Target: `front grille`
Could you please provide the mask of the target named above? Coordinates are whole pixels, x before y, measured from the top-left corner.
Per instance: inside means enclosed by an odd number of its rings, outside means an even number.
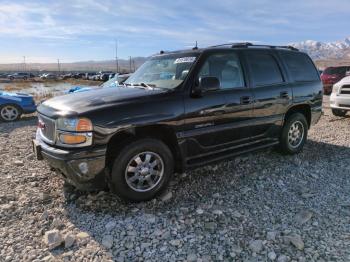
[[[350,94],[350,85],[344,85],[341,87],[340,94]]]
[[[42,126],[39,125],[40,134],[45,141],[49,143],[54,144],[55,140],[55,122],[54,120],[47,117],[39,114],[38,117],[39,121],[44,125]]]
[[[340,107],[350,108],[350,105],[343,104],[339,104],[339,108]]]

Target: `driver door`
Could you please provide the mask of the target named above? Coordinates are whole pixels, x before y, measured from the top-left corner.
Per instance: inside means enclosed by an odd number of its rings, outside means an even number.
[[[216,52],[207,56],[195,79],[206,76],[213,76],[219,79],[220,83],[220,89],[218,90],[203,92],[202,97],[185,97],[185,134],[188,144],[188,157],[194,157],[197,155],[203,155],[224,150],[249,140],[250,136],[250,128],[244,124],[252,118],[252,95],[250,89],[246,87],[243,72],[238,53],[234,51],[224,52]]]

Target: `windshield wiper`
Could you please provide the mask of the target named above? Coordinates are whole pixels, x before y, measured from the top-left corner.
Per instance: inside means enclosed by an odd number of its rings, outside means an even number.
[[[156,85],[154,84],[149,84],[142,82],[138,83],[125,83],[125,85],[134,86],[143,87],[148,89],[152,89],[156,88]]]

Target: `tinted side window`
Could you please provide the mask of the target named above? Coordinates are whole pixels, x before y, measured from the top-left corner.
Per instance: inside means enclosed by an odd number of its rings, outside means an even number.
[[[249,66],[252,80],[253,80],[254,86],[268,85],[280,83],[284,82],[279,66],[276,61],[274,57],[270,54],[261,53],[255,52],[250,52],[246,54],[247,62]]]
[[[302,53],[298,53],[282,52],[281,55],[285,62],[287,66],[292,78],[296,81],[318,81],[319,77],[317,71],[314,66],[310,58],[306,55]]]
[[[242,71],[238,56],[233,53],[227,53],[223,54],[215,54],[209,56],[199,72],[198,77],[207,76],[212,76],[217,77],[220,81],[220,86],[222,89],[226,89],[238,87],[243,87],[244,83]]]

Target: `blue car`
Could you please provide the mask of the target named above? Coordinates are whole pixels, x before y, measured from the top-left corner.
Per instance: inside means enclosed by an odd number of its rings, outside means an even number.
[[[36,107],[35,102],[32,96],[26,94],[18,93],[12,93],[1,91],[0,92],[0,120],[7,122],[15,121],[15,120],[19,119],[22,114],[28,114],[33,113],[36,111]]]

